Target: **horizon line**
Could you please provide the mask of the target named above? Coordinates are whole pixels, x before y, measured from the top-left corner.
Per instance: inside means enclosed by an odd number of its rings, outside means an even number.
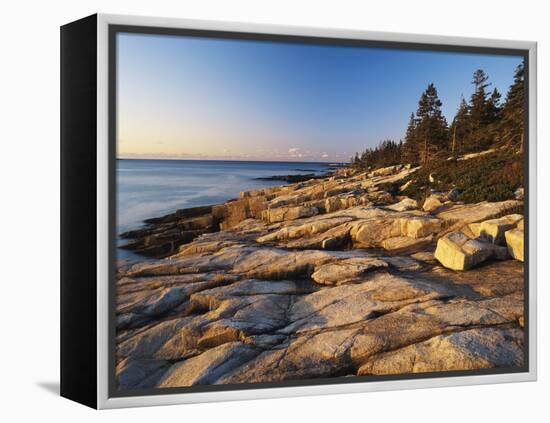
[[[304,160],[276,160],[254,159],[239,159],[209,158],[190,158],[168,157],[120,157],[118,156],[114,158],[117,160],[154,160],[177,161],[221,161],[244,162],[252,162],[281,163],[305,163],[328,164],[326,165],[335,164],[350,164],[350,161],[326,161]]]

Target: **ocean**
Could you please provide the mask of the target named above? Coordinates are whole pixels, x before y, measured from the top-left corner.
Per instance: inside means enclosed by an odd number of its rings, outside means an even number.
[[[325,172],[329,169],[326,163],[297,162],[224,161],[204,160],[139,160],[126,159],[117,161],[117,234],[143,225],[143,219],[164,215],[179,209],[220,203],[239,196],[239,192],[252,189],[284,184],[287,182],[268,180],[257,180],[258,177]]]

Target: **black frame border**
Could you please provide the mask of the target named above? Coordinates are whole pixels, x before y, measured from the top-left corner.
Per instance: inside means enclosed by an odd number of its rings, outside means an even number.
[[[472,376],[523,373],[529,372],[529,342],[530,338],[529,313],[529,176],[530,161],[529,116],[529,49],[485,47],[476,47],[446,44],[387,41],[361,39],[278,34],[166,27],[113,24],[108,24],[108,133],[109,167],[108,171],[109,197],[109,267],[108,289],[109,317],[108,398],[134,397],[138,396],[250,390],[289,387],[302,387],[318,385],[335,385],[355,383],[424,379],[435,379],[447,377],[459,378]],[[157,388],[119,391],[116,387],[115,365],[116,347],[116,314],[115,309],[116,263],[116,129],[117,105],[116,101],[117,51],[116,35],[121,33],[162,36],[175,36],[306,44],[344,46],[349,47],[390,48],[398,50],[414,50],[459,53],[514,56],[523,57],[524,69],[524,206],[525,225],[524,238],[524,362],[523,366],[455,371],[432,372],[392,375],[318,378],[288,381],[215,385],[198,385],[189,387]]]
[[[97,235],[97,37],[98,15],[92,15],[60,27],[60,230],[60,395],[93,408],[97,407]]]

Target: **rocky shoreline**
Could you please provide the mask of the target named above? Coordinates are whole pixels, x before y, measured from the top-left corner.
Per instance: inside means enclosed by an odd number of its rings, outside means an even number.
[[[523,237],[523,216],[516,213],[523,205],[521,200],[461,204],[456,193],[434,193],[420,205],[413,199],[387,192],[383,187],[403,181],[418,169],[400,165],[360,174],[346,168],[334,169],[334,175],[241,193],[240,198],[221,204],[182,210],[146,221],[143,228],[121,234],[128,241],[125,247],[150,258],[135,264],[120,263],[117,272],[117,384],[122,389],[133,389],[229,383],[277,381],[355,375],[377,375],[522,366],[524,360]]]

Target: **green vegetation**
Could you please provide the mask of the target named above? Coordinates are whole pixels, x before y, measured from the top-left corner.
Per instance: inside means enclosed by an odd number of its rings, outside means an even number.
[[[447,192],[454,188],[461,190],[458,200],[468,203],[487,201],[501,201],[512,198],[516,189],[523,186],[523,158],[516,147],[508,147],[489,154],[467,160],[459,160],[453,159],[434,162],[422,167],[406,179],[400,182],[401,186],[407,182],[411,181],[407,188],[399,193],[415,199],[421,203],[430,194],[431,190]],[[396,187],[386,187],[396,193]],[[430,183],[430,175],[434,181]]]
[[[385,140],[379,144],[379,146],[373,149],[366,149],[360,156],[358,152],[353,159],[352,157],[352,164],[354,167],[364,169],[385,167],[402,163],[402,156],[403,142],[397,143],[391,140]]]
[[[453,157],[457,158],[464,154],[483,151],[492,148],[503,148],[523,152],[524,132],[524,68],[521,64],[515,71],[514,80],[502,105],[501,96],[497,89],[489,91],[488,77],[483,70],[475,71],[473,77],[474,92],[468,102],[463,98],[450,126],[441,112],[442,103],[438,96],[437,90],[434,84],[429,84],[420,97],[416,113],[411,113],[404,140],[397,142],[390,140],[383,141],[378,147],[366,149],[363,153],[357,153],[351,160],[352,165],[361,170],[368,170],[393,165],[399,163],[409,163],[426,167],[437,166],[437,162],[443,161],[447,164],[447,158]]]

